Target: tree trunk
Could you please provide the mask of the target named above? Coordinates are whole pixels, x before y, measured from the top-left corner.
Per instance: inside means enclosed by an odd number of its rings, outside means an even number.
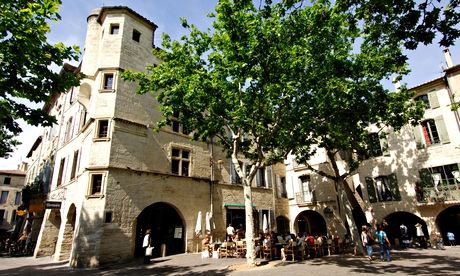
[[[245,213],[246,229],[245,236],[247,252],[246,255],[247,260],[247,264],[252,265],[250,266],[255,266],[256,253],[255,250],[254,227],[253,211],[252,202],[252,192],[250,182],[246,177],[244,180],[244,188],[243,188],[245,207]]]
[[[352,207],[350,202],[345,191],[347,183],[341,179],[337,184],[338,189],[341,208],[341,213],[342,213],[341,217],[344,223],[347,222],[350,229],[351,239],[355,244],[357,253],[361,254],[363,253],[363,249],[361,245],[359,230],[356,225],[355,219],[354,219],[352,211]]]

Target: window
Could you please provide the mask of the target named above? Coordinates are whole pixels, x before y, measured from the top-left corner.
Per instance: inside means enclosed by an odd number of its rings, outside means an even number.
[[[423,169],[419,171],[421,181],[423,187],[428,188],[434,188],[438,190],[449,186],[450,185],[454,185],[460,182],[460,174],[459,172],[460,164],[450,164],[446,165],[428,168]]]
[[[5,210],[0,210],[0,224],[4,222],[3,221],[5,216]]]
[[[278,191],[279,197],[283,198],[287,198],[286,180],[286,178],[285,177],[281,177],[280,179],[279,177],[278,187]]]
[[[435,123],[433,119],[429,119],[429,120],[424,121],[421,123],[423,134],[423,135],[426,145],[436,144],[440,142],[439,137],[439,136]]]
[[[11,177],[5,177],[3,183],[4,185],[8,185],[11,184]]]
[[[140,40],[141,33],[138,31],[134,29],[132,34],[132,38],[134,41],[139,42]]]
[[[0,200],[0,204],[5,204],[7,201],[9,192],[7,191],[2,191],[1,194]]]
[[[73,119],[71,116],[67,122],[65,131],[65,135],[64,142],[65,142],[69,141],[72,137],[72,127]]]
[[[310,175],[304,175],[300,177],[299,176],[300,183],[300,187],[302,202],[313,202],[313,192],[311,188],[311,182]]]
[[[416,143],[418,149],[423,148],[426,146],[449,143],[449,138],[447,130],[442,116],[439,116],[433,119],[428,119],[422,122],[419,126],[415,126],[413,130]]]
[[[230,164],[231,180],[232,185],[233,184],[242,184],[242,180],[239,176],[236,170],[235,166],[231,160],[231,159],[229,160]],[[244,172],[244,167],[242,163],[240,161],[240,165]]]
[[[113,89],[114,79],[114,74],[112,73],[106,73],[108,74],[104,74],[103,81],[103,89],[106,90],[111,90]]]
[[[100,195],[102,192],[102,184],[103,174],[92,174],[91,177],[91,182],[90,195]]]
[[[265,168],[259,168],[256,175],[256,183],[257,187],[265,187],[266,185],[265,172]]]
[[[178,118],[179,120],[179,112],[174,112],[172,117],[169,120],[169,124],[173,132],[181,133],[187,135],[191,132],[186,128],[186,127],[179,123]]]
[[[70,178],[71,180],[75,178],[76,174],[78,158],[79,154],[79,151],[75,151],[74,153],[72,167],[71,174]]]
[[[21,192],[16,192],[15,199],[15,205],[21,205]]]
[[[119,33],[119,24],[111,24],[110,27],[110,34],[114,35]]]
[[[63,159],[65,158],[61,159],[59,169],[57,181],[57,186],[60,186],[62,183],[64,171],[65,163],[65,159]]]
[[[366,181],[369,199],[371,203],[375,202],[396,201],[402,200],[401,199],[399,188],[395,174],[391,174],[386,176],[379,176],[374,178],[366,177]]]
[[[173,174],[184,176],[189,176],[190,174],[190,153],[188,150],[173,148],[172,151],[171,169]]]
[[[439,107],[440,105],[438,100],[436,91],[432,91],[426,94],[420,95],[415,98],[416,101],[420,101],[424,103],[426,107],[427,108],[431,108],[431,109]]]
[[[105,213],[105,221],[103,222],[107,223],[111,223],[112,221],[113,213],[112,211],[108,211],[106,212]]]
[[[108,136],[108,131],[109,121],[107,120],[100,120],[99,119],[98,124],[97,138],[107,138]]]

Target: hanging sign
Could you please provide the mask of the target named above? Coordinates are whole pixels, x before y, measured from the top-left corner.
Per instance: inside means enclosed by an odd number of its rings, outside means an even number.
[[[61,207],[61,202],[53,201],[45,201],[45,208],[48,209],[60,209]]]

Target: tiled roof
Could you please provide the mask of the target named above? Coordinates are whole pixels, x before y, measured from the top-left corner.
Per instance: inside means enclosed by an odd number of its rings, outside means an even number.
[[[27,174],[23,171],[19,170],[0,170],[0,174],[7,175],[11,175],[24,176]]]

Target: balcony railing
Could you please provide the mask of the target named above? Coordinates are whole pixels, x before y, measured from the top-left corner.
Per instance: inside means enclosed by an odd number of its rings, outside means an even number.
[[[418,187],[417,190],[417,201],[421,203],[431,203],[451,201],[460,201],[460,183],[451,184],[445,182],[440,184],[436,187],[426,187],[422,188]]]
[[[313,192],[300,192],[296,193],[296,200],[297,204],[312,204],[316,203],[316,200],[315,191],[311,191]]]

